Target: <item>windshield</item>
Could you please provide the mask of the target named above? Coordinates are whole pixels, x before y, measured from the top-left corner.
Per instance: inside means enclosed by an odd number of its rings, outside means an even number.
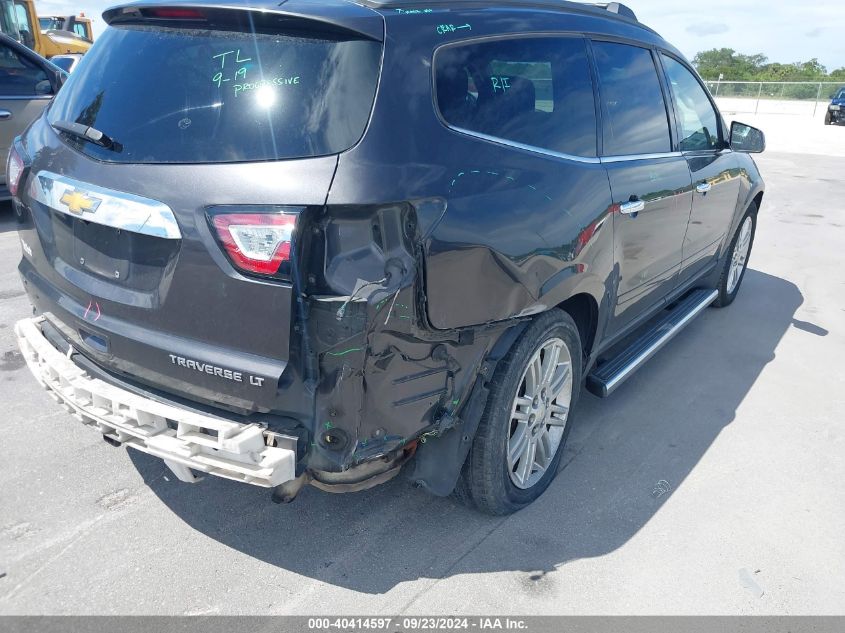
[[[0,31],[19,42],[29,44],[29,42],[24,42],[26,33],[31,36],[25,11],[25,7],[21,5],[17,5],[10,0],[0,0]]]
[[[845,99],[845,89],[841,89],[836,95],[834,98],[837,99]]]
[[[40,28],[43,30],[61,30],[63,25],[61,18],[49,17],[40,17],[39,20]]]
[[[351,148],[363,134],[371,110],[379,71],[382,44],[367,40],[318,39],[288,35],[132,26],[108,29],[83,58],[50,109],[49,122],[75,122],[98,129],[115,140],[121,149],[117,151],[63,137],[80,151],[102,161],[145,163],[205,163],[271,160],[332,154]]]

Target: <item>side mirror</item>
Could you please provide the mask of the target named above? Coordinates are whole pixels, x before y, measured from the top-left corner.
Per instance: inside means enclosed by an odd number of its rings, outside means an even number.
[[[760,130],[751,126],[734,121],[731,125],[730,138],[730,146],[733,151],[748,153],[761,153],[765,151],[766,145],[765,137],[764,133]]]
[[[45,69],[49,76],[50,89],[45,92],[39,94],[57,94],[68,78],[68,74],[59,68],[53,66]]]

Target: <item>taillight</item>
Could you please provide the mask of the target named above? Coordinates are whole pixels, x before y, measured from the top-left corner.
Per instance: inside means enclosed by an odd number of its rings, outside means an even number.
[[[277,275],[287,268],[282,266],[290,262],[292,242],[298,214],[284,211],[276,211],[264,213],[242,213],[220,212],[211,214],[211,220],[220,241],[233,265],[245,272],[263,275]]]
[[[23,160],[13,145],[10,150],[7,163],[6,174],[6,180],[9,191],[12,196],[17,196],[18,189],[25,167]]]

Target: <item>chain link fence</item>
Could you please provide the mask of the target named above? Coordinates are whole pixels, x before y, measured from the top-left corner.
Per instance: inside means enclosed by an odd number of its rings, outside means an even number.
[[[785,114],[809,116],[823,116],[830,100],[840,89],[845,88],[845,82],[754,82],[732,81],[706,81],[707,86],[718,102],[721,110],[728,112],[762,114]]]

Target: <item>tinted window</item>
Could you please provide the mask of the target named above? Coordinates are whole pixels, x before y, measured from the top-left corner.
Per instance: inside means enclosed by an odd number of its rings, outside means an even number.
[[[29,96],[50,94],[52,90],[48,77],[45,71],[33,62],[25,58],[7,46],[0,44],[0,95],[13,96]]]
[[[594,48],[600,83],[605,119],[603,139],[603,154],[608,155],[620,155],[662,153],[671,151],[671,138],[666,108],[655,65],[650,50],[616,43],[594,42]]]
[[[87,35],[84,24],[80,23],[75,23],[73,27],[74,32],[81,37],[86,38]]]
[[[596,157],[596,126],[595,107],[585,39],[544,37],[509,39],[441,49],[436,56],[435,69],[437,101],[440,112],[446,122],[456,127],[571,155]]]
[[[677,61],[669,57],[662,56],[664,66],[671,85],[676,116],[678,121],[680,141],[680,149],[684,151],[707,150],[719,148],[719,127],[717,114],[701,85],[687,68]]]
[[[206,30],[135,27],[109,28],[81,61],[50,109],[49,119],[77,122],[100,129],[123,147],[119,153],[88,143],[78,145],[79,150],[103,161],[151,163],[197,163],[265,160],[333,154],[349,148],[362,136],[372,106],[379,71],[381,43],[360,40],[340,41],[288,35]],[[65,141],[77,145],[71,136]]]

